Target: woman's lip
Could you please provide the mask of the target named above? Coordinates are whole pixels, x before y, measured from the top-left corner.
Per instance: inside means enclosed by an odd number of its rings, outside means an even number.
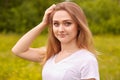
[[[58,34],[58,36],[64,38],[66,35],[67,34]]]

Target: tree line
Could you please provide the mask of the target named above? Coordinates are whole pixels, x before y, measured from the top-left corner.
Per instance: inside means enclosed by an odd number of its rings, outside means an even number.
[[[55,4],[59,2],[65,1],[63,0],[46,0],[48,1],[42,0],[0,0],[0,32],[8,33],[10,32],[19,33],[23,33],[29,30],[38,24],[39,24],[44,14],[44,12],[50,5]],[[120,24],[119,26],[120,18],[120,1],[118,0],[70,0],[76,3],[81,6],[81,7],[84,11],[86,15],[90,29],[91,29],[93,34],[120,34]],[[47,30],[44,32],[47,33]]]

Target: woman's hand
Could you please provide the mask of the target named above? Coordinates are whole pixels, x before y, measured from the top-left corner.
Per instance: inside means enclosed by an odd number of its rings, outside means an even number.
[[[50,24],[49,23],[49,18],[50,14],[55,10],[53,9],[57,6],[54,4],[48,8],[45,12],[45,13],[43,17],[42,23],[46,25]]]

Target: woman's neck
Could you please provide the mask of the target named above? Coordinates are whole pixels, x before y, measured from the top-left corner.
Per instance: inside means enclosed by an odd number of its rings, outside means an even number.
[[[61,44],[61,52],[68,52],[72,53],[80,49],[77,45],[76,43],[70,43],[66,44]]]

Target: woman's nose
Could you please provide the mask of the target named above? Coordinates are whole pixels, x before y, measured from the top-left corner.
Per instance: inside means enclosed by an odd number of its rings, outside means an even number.
[[[64,31],[64,26],[61,24],[59,27],[59,31]]]

